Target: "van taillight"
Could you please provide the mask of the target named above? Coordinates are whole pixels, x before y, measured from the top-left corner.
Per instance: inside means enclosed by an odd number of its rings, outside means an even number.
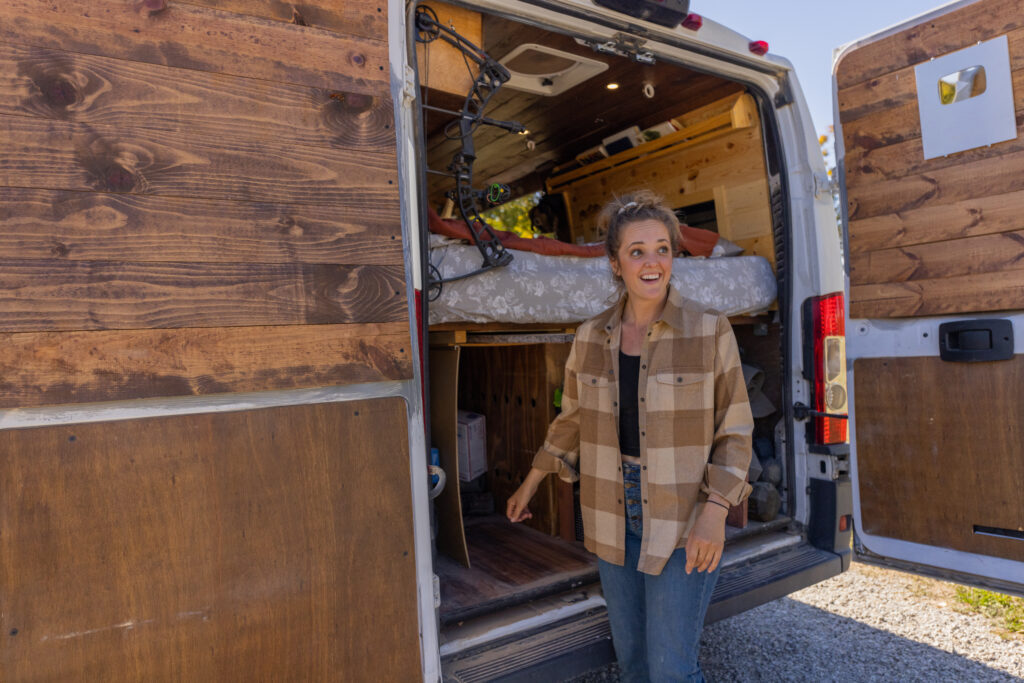
[[[846,374],[844,296],[841,292],[810,299],[813,357],[814,411],[845,416],[847,412],[847,387]],[[825,444],[844,443],[847,439],[847,420],[827,417],[814,417],[813,421],[815,442]]]

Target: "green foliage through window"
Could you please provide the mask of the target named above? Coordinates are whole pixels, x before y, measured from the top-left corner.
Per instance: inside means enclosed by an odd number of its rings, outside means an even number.
[[[503,204],[482,212],[483,218],[494,228],[513,232],[521,237],[532,238],[538,235],[532,226],[529,213],[538,203],[543,195],[541,190],[509,201]]]

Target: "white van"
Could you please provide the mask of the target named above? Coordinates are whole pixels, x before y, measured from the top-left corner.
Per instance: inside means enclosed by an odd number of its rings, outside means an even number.
[[[500,515],[558,409],[563,366],[575,327],[612,295],[594,215],[610,194],[644,186],[660,193],[692,230],[674,273],[683,292],[730,315],[756,410],[754,497],[730,515],[723,569],[707,619],[718,620],[832,576],[848,568],[852,553],[1016,592],[1024,585],[1024,461],[1018,456],[1022,317],[1016,105],[1012,95],[1024,44],[1013,2],[959,2],[845,49],[836,62],[838,156],[845,231],[837,230],[831,185],[798,83],[789,63],[675,0],[474,0],[466,2],[259,3],[248,0],[98,0],[88,5],[11,0],[0,12],[0,239],[4,245],[0,333],[0,618],[5,680],[559,680],[613,657],[595,562],[582,548],[573,486],[549,479],[538,493],[529,525],[510,525]],[[508,197],[537,202],[532,220],[560,240],[514,240],[473,222],[515,224]]]

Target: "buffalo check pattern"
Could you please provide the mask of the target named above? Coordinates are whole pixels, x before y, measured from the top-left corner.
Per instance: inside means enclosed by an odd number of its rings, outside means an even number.
[[[674,550],[685,545],[688,535],[710,491],[737,505],[752,491],[746,479],[751,457],[752,417],[735,336],[726,316],[685,299],[672,287],[662,316],[650,326],[641,351],[639,382],[641,477],[644,528],[638,571],[659,575]],[[543,471],[556,473],[565,481],[579,481],[585,547],[605,561],[620,565],[624,562],[626,520],[618,434],[618,355],[625,294],[616,305],[579,326],[566,366],[561,412],[550,426],[544,444],[534,458],[533,466]]]

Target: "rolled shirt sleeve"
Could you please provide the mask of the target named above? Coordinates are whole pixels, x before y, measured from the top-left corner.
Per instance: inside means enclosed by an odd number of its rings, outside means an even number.
[[[721,314],[717,321],[714,375],[714,432],[709,459],[701,489],[708,494],[714,493],[726,500],[732,505],[738,505],[749,495],[752,489],[747,480],[752,453],[753,421],[736,340],[727,317]]]
[[[566,362],[561,408],[561,412],[550,425],[543,445],[533,458],[532,466],[540,471],[557,473],[560,479],[570,483],[578,481],[579,475],[577,466],[580,446],[578,403],[578,392],[576,362],[577,356],[575,339]]]

